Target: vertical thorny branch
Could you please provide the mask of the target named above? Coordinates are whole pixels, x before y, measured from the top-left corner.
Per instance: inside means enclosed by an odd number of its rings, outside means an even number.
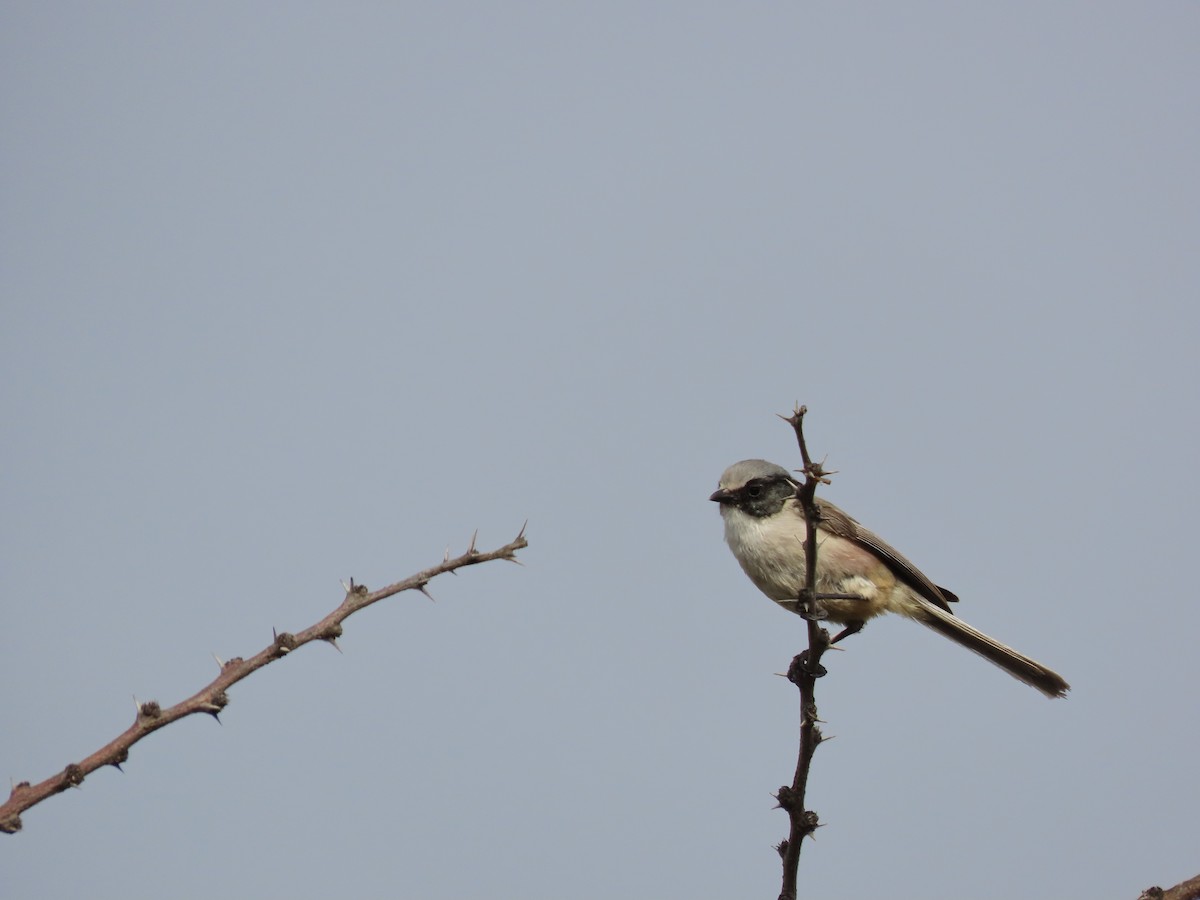
[[[815,683],[826,671],[820,664],[821,657],[830,645],[829,632],[819,625],[821,595],[816,593],[817,548],[816,528],[819,517],[815,496],[817,485],[828,482],[822,463],[814,463],[809,454],[803,432],[803,419],[808,409],[800,405],[786,420],[794,429],[803,461],[804,482],[796,491],[806,519],[805,557],[807,570],[805,586],[799,598],[800,608],[807,624],[809,647],[792,660],[786,677],[799,688],[801,703],[801,721],[798,760],[792,785],[780,787],[777,797],[780,807],[788,813],[790,823],[789,836],[777,848],[783,863],[782,885],[778,900],[794,900],[797,896],[797,874],[802,843],[819,825],[818,815],[805,807],[806,787],[814,751],[823,738],[820,728],[815,699]]]

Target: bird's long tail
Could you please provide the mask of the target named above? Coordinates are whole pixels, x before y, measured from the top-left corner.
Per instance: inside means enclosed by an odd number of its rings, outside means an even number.
[[[1070,686],[1061,676],[1037,662],[981,632],[949,613],[922,599],[921,612],[914,617],[937,632],[985,658],[1019,680],[1039,690],[1047,696],[1052,698],[1065,696]]]

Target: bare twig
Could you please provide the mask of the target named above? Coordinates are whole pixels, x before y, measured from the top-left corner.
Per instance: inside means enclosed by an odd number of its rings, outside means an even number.
[[[789,837],[778,846],[783,866],[782,885],[778,900],[795,900],[797,893],[798,866],[803,839],[813,834],[819,825],[818,815],[805,807],[807,781],[814,751],[824,738],[819,726],[815,696],[815,682],[827,672],[819,661],[831,643],[829,633],[817,623],[824,616],[819,601],[834,597],[816,593],[817,551],[816,533],[819,516],[815,496],[817,485],[829,482],[822,464],[812,462],[803,433],[803,419],[807,411],[806,407],[798,406],[790,417],[783,417],[794,429],[804,466],[805,481],[796,492],[806,518],[805,554],[806,560],[806,584],[798,599],[801,612],[807,623],[809,647],[793,659],[787,674],[788,679],[799,688],[801,703],[801,721],[798,759],[792,785],[780,787],[777,797],[779,806],[788,813],[790,822]]]
[[[194,695],[164,710],[156,701],[138,702],[135,722],[114,740],[77,763],[71,763],[60,772],[37,784],[22,781],[13,787],[9,798],[0,808],[0,832],[15,833],[22,828],[20,814],[40,802],[71,787],[78,787],[87,775],[108,764],[119,768],[128,759],[130,747],[151,733],[189,715],[206,712],[216,718],[229,701],[226,690],[259,669],[312,641],[323,640],[336,647],[343,630],[341,623],[352,614],[374,603],[407,590],[417,590],[427,594],[426,584],[439,575],[493,560],[517,561],[516,552],[528,546],[524,525],[517,537],[506,545],[489,552],[477,551],[473,535],[469,548],[459,556],[451,558],[448,552],[442,562],[374,592],[351,581],[341,604],[317,623],[297,633],[275,632],[272,643],[249,659],[235,658],[219,663],[221,670],[217,678]]]

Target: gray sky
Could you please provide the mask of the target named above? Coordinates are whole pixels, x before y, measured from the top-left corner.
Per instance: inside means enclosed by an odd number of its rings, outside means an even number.
[[[492,563],[350,619],[341,654],[311,646],[236,687],[222,724],[188,719],[137,745],[124,775],[106,770],[25,815],[26,832],[0,840],[0,892],[11,898],[212,896],[774,897],[785,819],[770,797],[794,767],[797,698],[779,673],[803,644],[803,625],[758,594],[727,553],[710,493],[726,464],[749,455],[799,465],[790,430],[773,416],[807,402],[811,445],[839,474],[826,493],[962,596],[962,617],[1064,673],[1075,690],[1055,703],[909,621],[879,620],[830,659],[820,708],[836,740],[818,751],[810,801],[826,824],[802,860],[805,889],[817,897],[1126,897],[1197,873],[1199,606],[1189,568],[1195,545],[1200,11],[1194,4],[166,3],[6,3],[0,19],[3,484],[0,772],[37,781],[95,749],[130,724],[134,696],[173,704],[216,675],[212,656],[248,655],[336,606],[343,577],[380,587],[464,547],[473,529],[493,548],[530,521],[526,568]]]

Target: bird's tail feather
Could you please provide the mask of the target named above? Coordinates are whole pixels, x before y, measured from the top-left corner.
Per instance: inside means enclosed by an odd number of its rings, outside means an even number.
[[[917,617],[921,622],[939,633],[983,657],[1021,681],[1039,690],[1047,696],[1052,698],[1065,696],[1070,686],[1061,676],[1037,662],[981,632],[949,613],[929,603],[922,603],[921,614]]]

